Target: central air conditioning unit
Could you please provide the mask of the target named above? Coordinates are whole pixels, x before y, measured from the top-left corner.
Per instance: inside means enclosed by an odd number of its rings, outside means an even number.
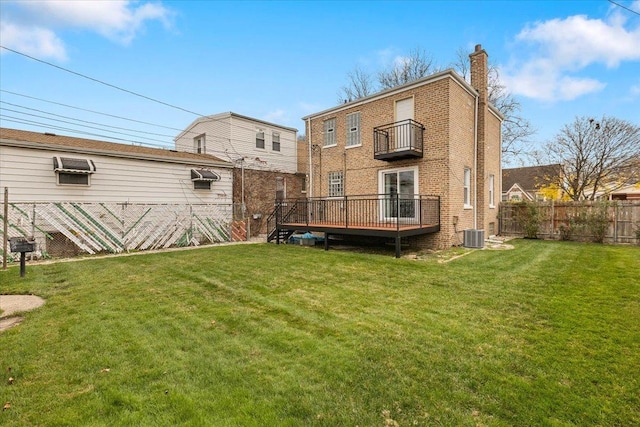
[[[469,229],[465,229],[463,237],[463,246],[467,248],[484,248],[484,230]]]

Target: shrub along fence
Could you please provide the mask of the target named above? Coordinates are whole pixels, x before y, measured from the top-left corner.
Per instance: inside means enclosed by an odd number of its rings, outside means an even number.
[[[6,218],[0,214],[2,221],[7,221],[7,238],[20,237],[35,238],[36,250],[30,258],[67,257],[83,254],[112,253],[147,250],[225,242],[247,239],[242,220],[234,221],[234,206],[230,204],[154,204],[132,203],[88,203],[59,202],[55,203],[9,203]],[[19,254],[7,253],[9,262],[19,259]]]
[[[535,238],[612,243],[640,244],[640,201],[628,201],[540,202],[501,203],[499,211],[499,226],[501,235],[515,235],[530,238]]]

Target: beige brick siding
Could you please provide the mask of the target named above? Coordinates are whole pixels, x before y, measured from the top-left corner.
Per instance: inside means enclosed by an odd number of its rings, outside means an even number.
[[[496,209],[488,209],[488,174],[495,175],[494,191],[500,196],[500,120],[484,106],[485,116],[483,127],[477,131],[483,133],[483,146],[479,145],[478,164],[474,160],[475,148],[474,131],[476,97],[450,73],[444,73],[443,77],[415,86],[348,107],[329,111],[325,114],[312,117],[305,133],[312,136],[313,197],[326,197],[328,193],[328,176],[330,172],[342,171],[345,177],[344,184],[345,195],[379,194],[379,171],[414,167],[418,169],[417,193],[441,196],[441,231],[435,234],[419,236],[407,240],[413,245],[422,248],[443,248],[462,243],[462,230],[474,227],[474,210],[478,209],[478,228],[488,229],[490,223],[495,222],[498,200],[496,197]],[[374,128],[395,122],[395,102],[413,96],[414,104],[414,119],[425,126],[423,158],[394,161],[374,160]],[[361,146],[347,147],[346,115],[360,111],[360,124]],[[336,118],[336,146],[324,147],[324,121]],[[465,207],[463,197],[465,166],[472,169],[471,207]],[[477,189],[473,180],[477,173]]]

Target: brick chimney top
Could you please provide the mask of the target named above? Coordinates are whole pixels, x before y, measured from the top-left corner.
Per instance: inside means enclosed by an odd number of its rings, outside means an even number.
[[[481,44],[477,44],[476,46],[475,44],[475,52],[479,52],[483,49],[482,48]]]

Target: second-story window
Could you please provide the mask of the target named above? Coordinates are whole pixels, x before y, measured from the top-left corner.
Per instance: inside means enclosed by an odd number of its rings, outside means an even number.
[[[347,139],[346,146],[353,146],[361,144],[360,137],[360,114],[359,112],[353,113],[346,116],[347,126]]]
[[[194,138],[194,153],[200,154],[204,154],[206,152],[205,143],[205,133]]]
[[[280,134],[277,132],[273,132],[272,135],[272,150],[275,151],[280,151]]]
[[[264,149],[265,147],[265,135],[263,130],[262,129],[258,129],[256,133],[256,148],[259,148]]]
[[[324,146],[331,146],[336,145],[336,138],[335,131],[336,119],[335,118],[324,121]]]

